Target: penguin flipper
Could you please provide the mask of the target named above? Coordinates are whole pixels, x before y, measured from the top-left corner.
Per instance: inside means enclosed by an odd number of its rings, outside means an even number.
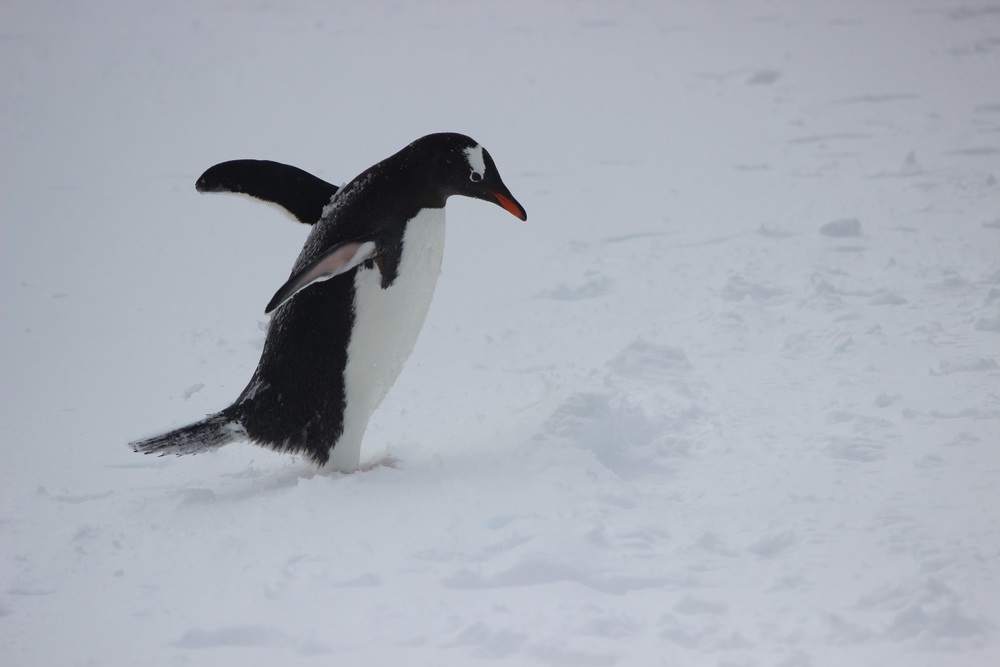
[[[274,295],[265,308],[265,313],[270,313],[303,289],[316,282],[324,281],[353,269],[369,259],[374,255],[376,247],[374,240],[362,238],[333,246],[304,268],[293,275]]]
[[[297,167],[267,160],[244,160],[226,161],[212,166],[201,175],[196,183],[196,191],[201,192],[228,192],[248,195],[257,199],[281,206],[299,221],[308,225],[315,224],[322,216],[322,211],[339,188]]]
[[[155,437],[129,443],[134,452],[164,456],[168,454],[181,455],[196,454],[217,449],[235,440],[247,437],[246,430],[223,411],[198,422]]]

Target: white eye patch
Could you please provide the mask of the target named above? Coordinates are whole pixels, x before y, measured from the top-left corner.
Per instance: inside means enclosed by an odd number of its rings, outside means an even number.
[[[486,166],[483,154],[483,147],[477,144],[476,146],[464,149],[465,154],[469,165],[472,171],[470,175],[470,179],[477,182],[484,178],[486,170]]]

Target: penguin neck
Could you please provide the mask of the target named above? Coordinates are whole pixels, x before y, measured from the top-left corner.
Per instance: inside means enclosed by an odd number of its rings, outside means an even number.
[[[358,178],[374,183],[380,181],[386,184],[380,186],[399,191],[405,191],[420,198],[420,204],[423,208],[434,209],[444,208],[448,195],[442,190],[440,180],[436,171],[428,168],[422,154],[413,154],[405,151],[401,151],[361,174]]]

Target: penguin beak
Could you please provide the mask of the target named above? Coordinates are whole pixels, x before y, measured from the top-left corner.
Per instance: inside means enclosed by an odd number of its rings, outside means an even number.
[[[489,189],[489,191],[496,200],[496,203],[513,215],[523,221],[527,219],[526,213],[522,206],[510,195],[509,191],[505,193],[498,192],[497,190]]]

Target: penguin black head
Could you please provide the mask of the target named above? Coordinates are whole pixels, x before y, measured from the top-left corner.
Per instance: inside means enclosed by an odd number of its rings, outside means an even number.
[[[493,159],[485,148],[468,136],[455,133],[439,133],[425,136],[411,143],[404,151],[412,151],[420,155],[417,163],[445,199],[453,194],[479,199],[497,204],[524,222],[527,216],[524,208],[518,203],[502,180]]]

